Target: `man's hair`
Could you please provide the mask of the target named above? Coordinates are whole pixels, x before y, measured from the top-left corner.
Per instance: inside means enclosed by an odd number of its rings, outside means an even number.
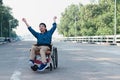
[[[46,24],[44,23],[40,23],[39,26],[41,25],[45,25],[44,26],[46,29]],[[47,29],[44,31],[47,32]]]
[[[41,25],[45,25],[44,26],[46,29],[46,24],[44,23],[40,23],[39,26]]]

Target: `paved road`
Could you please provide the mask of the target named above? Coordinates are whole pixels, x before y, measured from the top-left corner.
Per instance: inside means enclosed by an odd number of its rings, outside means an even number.
[[[31,46],[34,42],[30,41],[24,41],[20,42],[11,43],[0,45],[0,80],[120,80],[120,47],[114,46],[97,45],[93,44],[85,44],[65,42],[56,42],[52,43],[58,48],[58,52],[59,60],[58,67],[57,69],[52,71],[46,70],[43,72],[34,72],[30,69],[28,64],[29,54],[29,50]]]

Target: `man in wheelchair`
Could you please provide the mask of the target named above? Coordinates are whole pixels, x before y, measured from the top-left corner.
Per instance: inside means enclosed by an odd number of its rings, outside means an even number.
[[[39,68],[40,72],[41,71],[48,67],[48,65],[46,59],[46,51],[49,50],[50,50],[51,45],[52,35],[56,29],[57,26],[56,21],[57,17],[55,16],[53,19],[54,21],[52,25],[53,25],[51,29],[47,31],[47,29],[45,23],[40,23],[39,26],[40,33],[35,31],[27,22],[28,21],[24,18],[21,20],[24,22],[28,28],[28,29],[33,35],[37,40],[37,44],[32,46],[31,50],[29,63],[30,63],[32,67],[34,65],[34,61],[36,54],[35,54],[37,49],[39,49],[40,52],[38,53],[41,55],[41,59],[42,63]]]

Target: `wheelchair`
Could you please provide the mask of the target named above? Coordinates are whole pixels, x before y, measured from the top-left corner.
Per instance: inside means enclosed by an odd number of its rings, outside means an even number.
[[[46,59],[48,66],[46,69],[49,69],[51,72],[54,68],[55,70],[58,66],[58,58],[57,47],[56,47],[52,45],[51,44],[50,49],[49,48],[46,52]],[[39,67],[42,63],[43,62],[39,59],[41,58],[40,53],[40,49],[39,49],[35,51],[35,55],[34,64],[33,66],[30,66],[33,71],[39,71],[38,67],[39,69]],[[31,49],[30,50],[31,52]]]

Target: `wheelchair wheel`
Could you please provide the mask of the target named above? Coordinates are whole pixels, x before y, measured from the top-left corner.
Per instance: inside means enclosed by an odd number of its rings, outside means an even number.
[[[55,70],[58,66],[58,59],[57,48],[54,47],[53,50],[52,61],[53,59],[53,66]]]
[[[49,68],[51,72],[52,70],[52,64],[50,62],[50,68]]]
[[[56,69],[58,66],[58,59],[57,48],[55,48],[55,61]]]

